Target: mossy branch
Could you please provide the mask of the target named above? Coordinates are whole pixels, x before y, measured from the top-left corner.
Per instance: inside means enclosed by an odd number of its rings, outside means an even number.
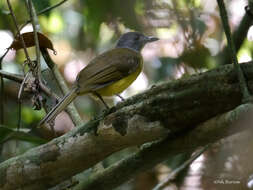
[[[171,82],[162,83],[157,85],[143,93],[137,95],[116,106],[115,110],[72,130],[64,136],[57,138],[46,144],[30,150],[20,156],[12,158],[0,164],[0,189],[16,189],[21,188],[28,189],[47,189],[58,184],[63,181],[80,172],[91,167],[111,154],[130,146],[140,145],[146,142],[156,141],[169,135],[164,141],[158,142],[146,148],[142,148],[135,161],[143,168],[127,167],[129,174],[124,173],[126,180],[138,172],[153,166],[157,163],[171,156],[184,152],[193,151],[198,147],[236,133],[241,131],[247,129],[247,125],[242,128],[229,125],[239,120],[240,116],[246,115],[250,109],[249,105],[244,105],[235,109],[241,103],[241,95],[236,73],[231,65],[226,65],[210,71]],[[251,89],[253,89],[253,64],[242,64],[242,69],[244,69]],[[152,158],[146,165],[142,160],[149,157]],[[235,110],[227,113],[223,117],[218,115],[234,109]],[[128,164],[135,165],[134,161]]]

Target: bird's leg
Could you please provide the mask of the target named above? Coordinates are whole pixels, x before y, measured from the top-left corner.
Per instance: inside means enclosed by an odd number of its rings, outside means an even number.
[[[96,92],[93,92],[93,94],[99,98],[102,102],[106,108],[107,109],[111,109],[109,107],[105,102],[100,94]]]
[[[115,95],[121,99],[121,101],[122,101],[126,100],[120,95],[118,94]]]

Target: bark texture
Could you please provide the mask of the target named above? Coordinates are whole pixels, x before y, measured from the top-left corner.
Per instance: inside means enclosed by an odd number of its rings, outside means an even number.
[[[109,155],[124,148],[160,139],[168,135],[177,134],[184,134],[188,131],[192,130],[197,125],[217,115],[233,109],[241,103],[241,94],[237,78],[232,65],[226,65],[202,74],[192,76],[175,81],[158,84],[145,92],[131,98],[122,103],[118,104],[114,109],[100,117],[76,128],[65,135],[54,140],[44,145],[32,149],[20,156],[8,160],[0,164],[0,189],[9,190],[21,188],[28,189],[47,189],[92,166]],[[191,143],[182,143],[183,148],[176,143],[170,144],[169,149],[175,151],[170,154],[176,154],[187,149],[191,149],[209,142],[208,135],[199,142]],[[252,92],[253,65],[247,64],[241,64],[249,85]],[[224,137],[216,129],[211,135],[217,140]],[[155,150],[154,155],[159,158],[159,155]]]

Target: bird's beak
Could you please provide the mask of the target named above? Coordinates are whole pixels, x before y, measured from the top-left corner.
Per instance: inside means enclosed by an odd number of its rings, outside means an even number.
[[[147,36],[145,40],[148,44],[148,42],[153,42],[159,40],[159,38],[152,36]]]

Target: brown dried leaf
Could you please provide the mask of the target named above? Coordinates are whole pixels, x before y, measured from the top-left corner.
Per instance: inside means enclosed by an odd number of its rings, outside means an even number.
[[[54,51],[54,53],[56,52],[53,47],[53,44],[48,37],[47,37],[43,34],[39,32],[37,32],[38,36],[39,44],[40,48],[46,48],[50,49]],[[25,44],[27,48],[34,46],[35,46],[34,33],[32,32],[27,32],[20,35],[23,37]],[[14,40],[10,47],[8,48],[11,49],[18,50],[23,48],[22,41],[20,40],[22,39],[17,36]]]

